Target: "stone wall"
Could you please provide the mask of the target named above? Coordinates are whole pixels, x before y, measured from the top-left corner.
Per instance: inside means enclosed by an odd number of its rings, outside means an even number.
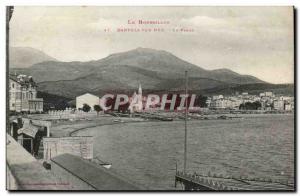
[[[44,158],[45,160],[49,160],[53,157],[57,156],[61,154],[68,153],[77,156],[81,157],[84,159],[92,159],[93,157],[93,137],[89,136],[76,136],[72,137],[67,137],[55,138],[47,137],[43,138],[44,154]]]

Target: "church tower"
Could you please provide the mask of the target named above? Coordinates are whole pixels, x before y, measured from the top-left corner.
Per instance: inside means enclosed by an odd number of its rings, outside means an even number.
[[[142,91],[141,84],[139,82],[138,94],[141,95],[142,98]]]
[[[138,93],[137,98],[138,96],[137,105],[138,111],[142,111],[143,109],[143,103],[142,100],[143,102],[142,98],[143,100],[142,93],[142,88],[140,82],[139,84]]]
[[[141,112],[143,109],[143,104],[142,89],[141,85],[139,82],[138,93],[134,92],[133,97],[132,95],[131,103],[129,107],[129,109],[130,113],[137,112]]]

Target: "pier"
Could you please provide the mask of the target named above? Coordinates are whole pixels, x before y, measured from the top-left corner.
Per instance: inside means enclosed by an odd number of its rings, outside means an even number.
[[[184,185],[184,190],[189,191],[294,191],[294,184],[290,182],[275,181],[270,179],[257,178],[253,179],[244,177],[245,178],[235,178],[230,176],[214,175],[194,174],[190,174],[179,171],[177,171],[175,177],[175,188],[179,182]]]

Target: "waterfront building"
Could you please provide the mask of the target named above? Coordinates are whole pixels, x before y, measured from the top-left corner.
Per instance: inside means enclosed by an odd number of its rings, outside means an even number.
[[[212,100],[216,100],[223,99],[225,97],[222,95],[214,95],[212,98]]]
[[[292,111],[292,105],[290,104],[285,104],[284,109],[284,110],[288,111]]]
[[[211,106],[212,101],[211,97],[208,97],[206,101],[206,104],[209,109]]]
[[[245,99],[249,99],[250,98],[250,94],[249,96],[248,92],[243,92],[242,94],[242,98]]]
[[[287,102],[293,102],[294,100],[294,98],[290,96],[280,96],[279,99]]]
[[[270,97],[276,96],[272,93],[274,92],[265,92],[265,96]]]
[[[226,101],[227,100],[224,100],[223,96],[217,96],[213,97],[213,99],[210,104],[210,108],[213,109],[225,109],[227,104]]]
[[[273,92],[266,92],[260,93],[257,95],[253,95],[246,93],[248,92],[244,92],[240,95],[237,94],[229,96],[217,95],[211,95],[213,96],[207,98],[206,103],[208,108],[216,110],[217,109],[225,109],[238,110],[241,104],[244,104],[248,102],[251,103],[258,102],[262,105],[257,109],[264,110],[285,110],[290,111],[294,110],[294,97],[292,96],[277,96],[277,98]]]
[[[284,105],[285,105],[283,100],[274,100],[273,104],[274,110],[284,110]]]
[[[265,93],[261,93],[260,92],[259,97],[265,97],[267,95]]]
[[[32,77],[31,76],[21,75],[9,75],[9,107],[10,111],[17,112],[28,112],[32,113],[41,112],[43,111],[43,99],[41,98],[37,98],[37,86]]]
[[[76,108],[77,110],[82,109],[83,105],[86,104],[90,106],[91,107],[91,111],[95,110],[94,109],[94,105],[100,105],[100,100],[98,96],[88,93],[86,93],[82,95],[76,97]]]

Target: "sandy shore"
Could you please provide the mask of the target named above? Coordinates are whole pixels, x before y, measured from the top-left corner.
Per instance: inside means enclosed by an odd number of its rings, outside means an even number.
[[[51,137],[63,137],[70,136],[74,133],[81,130],[94,127],[106,125],[110,125],[124,123],[130,123],[145,122],[145,120],[138,118],[123,118],[125,117],[120,118],[105,116],[106,117],[101,116],[96,118],[87,120],[67,121],[61,121],[52,125],[51,130]]]
[[[63,137],[70,136],[74,133],[81,130],[94,127],[106,125],[111,125],[123,123],[128,123],[147,122],[151,122],[155,120],[148,120],[140,118],[119,117],[107,116],[100,116],[92,119],[88,119],[72,121],[60,121],[52,124],[51,131],[51,137]],[[225,114],[225,116],[231,117],[236,118],[234,117],[243,118],[250,118],[260,116],[268,116],[289,115],[295,115],[292,113],[290,114]],[[210,115],[204,115],[210,119],[206,119],[211,121],[210,117],[211,118],[215,120],[218,116],[222,116],[217,114],[212,114]],[[173,119],[176,120],[184,120],[182,119]],[[197,122],[197,119],[193,119],[191,120],[196,120]]]

